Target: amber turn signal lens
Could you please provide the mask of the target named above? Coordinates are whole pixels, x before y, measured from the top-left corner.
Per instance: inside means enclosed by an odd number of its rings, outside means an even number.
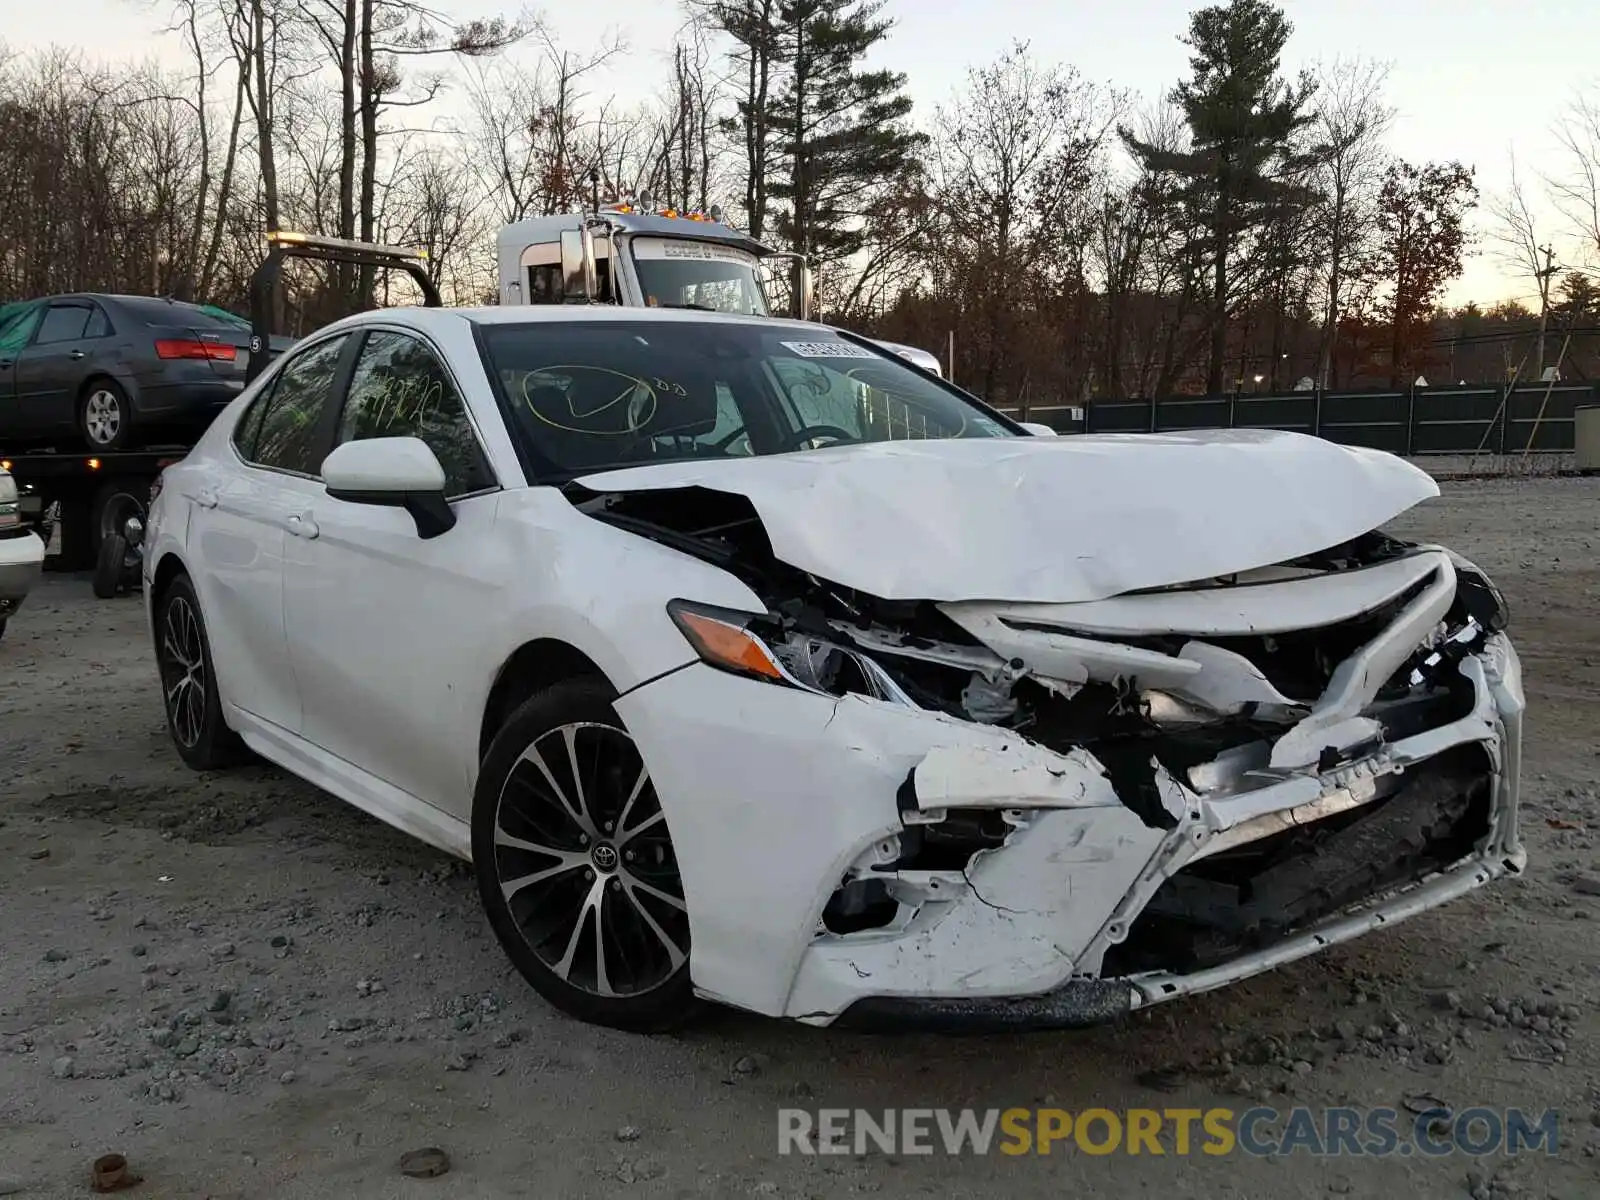
[[[673,610],[673,616],[702,658],[712,665],[741,673],[756,675],[775,681],[783,681],[783,674],[759,639],[734,623],[680,606]]]

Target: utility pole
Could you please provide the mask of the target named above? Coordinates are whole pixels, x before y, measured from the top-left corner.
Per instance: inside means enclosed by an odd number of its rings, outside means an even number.
[[[1544,375],[1545,342],[1549,307],[1550,280],[1557,270],[1553,265],[1553,248],[1548,244],[1538,251],[1544,255],[1545,265],[1537,273],[1541,302],[1535,357],[1535,378],[1542,380]]]

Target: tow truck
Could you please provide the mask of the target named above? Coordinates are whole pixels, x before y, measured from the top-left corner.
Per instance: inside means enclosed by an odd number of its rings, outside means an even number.
[[[527,219],[504,226],[497,237],[499,297],[502,304],[610,303],[633,307],[685,307],[754,315],[772,315],[768,284],[785,264],[789,268],[790,316],[810,321],[815,281],[812,270],[801,255],[769,247],[726,222],[718,205],[704,212],[654,205],[646,194],[635,200],[601,204],[597,198],[588,210]],[[943,375],[938,358],[924,349],[878,340],[876,344],[934,375]]]
[[[163,469],[181,459],[193,445],[191,441],[94,454],[55,449],[10,453],[0,447],[0,461],[17,482],[21,520],[39,534],[48,549],[59,532],[59,549],[46,560],[50,570],[94,569],[94,591],[101,596],[111,596],[137,582],[143,522],[154,485]],[[417,284],[426,306],[441,306],[439,292],[424,268],[425,255],[416,250],[289,231],[269,231],[265,236],[269,248],[249,283],[251,332],[245,382],[253,381],[289,343],[273,336],[275,298],[285,260],[306,259],[403,271]]]

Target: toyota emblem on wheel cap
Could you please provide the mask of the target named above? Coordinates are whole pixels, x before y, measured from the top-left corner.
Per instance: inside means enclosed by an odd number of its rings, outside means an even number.
[[[618,865],[618,855],[616,849],[608,844],[602,843],[595,846],[592,852],[592,858],[595,865],[599,870],[608,871],[612,870]]]

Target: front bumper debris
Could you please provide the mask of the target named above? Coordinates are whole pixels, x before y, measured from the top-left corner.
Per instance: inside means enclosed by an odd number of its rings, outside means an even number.
[[[1437,586],[1422,589],[1402,620],[1337,671],[1321,699],[1265,751],[1220,757],[1179,777],[1156,764],[1153,806],[1129,807],[1102,763],[1084,749],[1058,753],[1009,730],[855,695],[832,697],[741,680],[696,664],[627,694],[618,706],[644,751],[674,834],[694,935],[690,972],[700,993],[741,1007],[816,1024],[919,1025],[950,1029],[1059,1028],[1086,1024],[1249,977],[1437,906],[1526,866],[1517,828],[1523,698],[1517,653],[1499,632],[1453,663],[1461,692],[1449,720],[1390,739],[1374,735],[1373,696],[1410,657],[1449,599]]]

